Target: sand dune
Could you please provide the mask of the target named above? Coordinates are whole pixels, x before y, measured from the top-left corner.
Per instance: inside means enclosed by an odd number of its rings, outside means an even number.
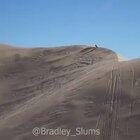
[[[22,49],[12,47],[3,45],[0,45],[0,140],[139,140],[140,138],[140,91],[140,59],[138,59],[127,61],[119,61],[116,53],[111,50],[104,48],[97,48],[83,45],[67,46],[55,48],[44,48]],[[38,136],[33,135],[32,131],[36,127],[56,130],[58,128],[67,129],[71,130],[71,136],[59,135],[54,136],[48,135],[38,134]],[[81,133],[79,136],[76,132],[77,128],[82,128],[87,131],[91,129],[97,130],[94,135]]]

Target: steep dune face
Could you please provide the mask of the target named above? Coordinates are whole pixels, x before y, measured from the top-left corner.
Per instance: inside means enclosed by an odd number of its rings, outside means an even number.
[[[140,136],[139,132],[140,128],[140,110],[139,112],[140,104],[139,100],[140,96],[139,92],[140,90],[140,59],[130,61],[120,62],[118,60],[117,54],[110,50],[103,48],[96,48],[88,46],[77,46],[71,46],[56,48],[17,49],[9,47],[5,50],[5,47],[0,47],[4,50],[6,55],[1,55],[0,64],[0,139],[7,140],[76,140],[121,140],[139,140]],[[43,127],[51,129],[61,128],[70,129],[72,134],[69,136],[64,136],[60,135],[55,136],[39,134],[35,137],[31,131],[36,127]],[[88,130],[93,129],[101,131],[93,135],[83,134],[74,136],[78,127]]]

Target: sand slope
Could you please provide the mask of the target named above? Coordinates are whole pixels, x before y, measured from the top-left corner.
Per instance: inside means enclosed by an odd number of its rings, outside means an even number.
[[[0,122],[0,140],[86,140],[140,140],[140,99],[140,59],[122,62],[119,62],[116,52],[103,48],[97,48],[81,45],[53,48],[20,49],[7,46],[0,45]],[[74,131],[78,127],[82,127],[87,129],[91,128],[100,129],[100,136],[68,136],[70,137],[62,136],[35,136],[31,133],[34,127],[40,127],[42,126],[49,128],[55,128],[59,127],[64,128],[68,128]]]

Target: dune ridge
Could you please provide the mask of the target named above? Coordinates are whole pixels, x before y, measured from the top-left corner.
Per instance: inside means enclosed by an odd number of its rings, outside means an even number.
[[[29,49],[21,48],[16,48],[4,45],[0,45],[0,139],[5,140],[74,140],[139,140],[140,136],[139,132],[140,128],[140,100],[139,102],[140,94],[139,95],[140,87],[140,59],[125,61],[119,61],[118,56],[114,51],[104,48],[99,48],[83,45],[66,46],[54,48],[33,48]],[[96,136],[66,136],[34,136],[32,133],[33,128],[42,126],[48,128],[55,128],[59,127],[64,128],[69,128],[73,130],[78,127],[100,129],[100,135]]]

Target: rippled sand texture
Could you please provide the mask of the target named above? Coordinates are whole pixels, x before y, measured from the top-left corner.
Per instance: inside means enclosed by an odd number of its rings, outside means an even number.
[[[116,52],[103,48],[96,48],[89,46],[80,45],[52,48],[20,49],[4,45],[0,45],[0,140],[140,140],[140,59],[119,62]],[[86,128],[91,128],[100,129],[101,134],[98,136],[78,136],[74,137],[58,136],[41,136],[35,137],[32,133],[32,129],[35,127],[40,127],[42,126],[49,128],[57,128],[57,127],[74,129],[79,126]]]

